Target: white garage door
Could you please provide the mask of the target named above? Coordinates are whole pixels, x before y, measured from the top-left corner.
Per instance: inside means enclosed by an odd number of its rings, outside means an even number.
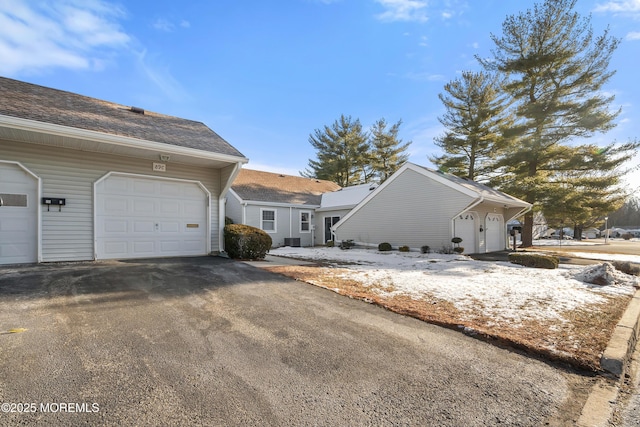
[[[464,253],[470,254],[476,252],[477,218],[477,214],[473,212],[469,212],[462,214],[454,220],[454,229],[455,237],[461,237],[463,242],[459,245],[464,248]]]
[[[504,234],[504,220],[502,215],[489,213],[486,219],[486,251],[488,252],[504,250],[506,246]]]
[[[15,163],[8,163],[0,162],[0,264],[29,263],[37,261],[37,245],[38,223],[37,219],[38,199],[38,179]]]
[[[118,174],[112,174],[98,182],[96,186],[96,259],[113,259],[176,256],[207,255],[208,219],[208,195],[198,183],[187,181],[169,180]]]

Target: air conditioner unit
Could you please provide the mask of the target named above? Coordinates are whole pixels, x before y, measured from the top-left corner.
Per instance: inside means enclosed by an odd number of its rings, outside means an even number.
[[[284,238],[284,244],[285,246],[296,247],[301,247],[300,238]]]

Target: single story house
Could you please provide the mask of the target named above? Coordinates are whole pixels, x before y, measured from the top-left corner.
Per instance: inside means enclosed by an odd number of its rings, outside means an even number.
[[[397,171],[332,227],[337,241],[352,240],[357,244],[375,246],[385,241],[394,246],[406,245],[415,250],[427,245],[433,250],[452,247],[451,238],[456,237],[463,238],[460,246],[464,247],[464,253],[472,254],[502,250],[507,248],[506,223],[530,210],[531,204],[476,182],[407,162]]]
[[[174,117],[11,79],[0,77],[0,264],[201,255],[223,251],[224,201],[226,194],[242,165],[248,161],[239,151],[201,122]]]
[[[285,246],[312,246],[316,238],[317,225],[315,212],[321,205],[321,200],[324,193],[340,190],[338,184],[328,181],[247,169],[242,169],[233,183],[229,192],[226,202],[226,215],[235,223],[248,225],[259,228],[267,232],[272,238],[274,247]]]

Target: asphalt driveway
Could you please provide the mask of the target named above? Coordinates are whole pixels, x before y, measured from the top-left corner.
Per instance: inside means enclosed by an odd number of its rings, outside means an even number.
[[[71,263],[0,269],[0,425],[408,425],[473,426],[506,425],[531,426],[569,424],[586,396],[573,391],[587,388],[589,380],[460,334],[412,319],[247,265],[219,258],[195,258],[102,263]],[[15,328],[27,329],[16,333],[6,333]]]

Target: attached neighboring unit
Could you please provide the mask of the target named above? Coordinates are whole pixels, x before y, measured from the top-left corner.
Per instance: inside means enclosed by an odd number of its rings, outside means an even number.
[[[329,181],[301,177],[247,169],[242,169],[232,185],[226,205],[226,215],[236,223],[245,224],[259,228],[269,233],[272,238],[274,248],[285,245],[292,246],[312,246],[318,235],[318,219],[315,213],[320,206],[323,193],[335,191],[341,189],[338,185]]]
[[[452,247],[451,238],[461,237],[464,253],[479,253],[503,250],[507,247],[506,222],[526,212],[531,208],[530,204],[481,184],[414,164],[408,162],[334,225],[333,230],[337,240],[351,240],[360,244],[374,246],[386,241],[394,246],[406,245],[415,249],[427,246],[434,250]]]
[[[224,198],[241,167],[247,160],[239,151],[202,123],[159,114],[58,90],[0,77],[0,264],[59,261],[202,255],[223,250]]]

